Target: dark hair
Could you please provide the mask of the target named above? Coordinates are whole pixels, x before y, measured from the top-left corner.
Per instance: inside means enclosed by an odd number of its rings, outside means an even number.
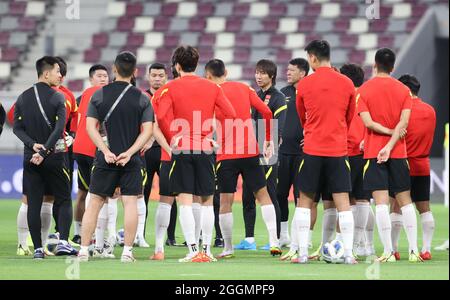
[[[166,70],[166,66],[164,64],[160,63],[153,63],[153,64],[149,66],[149,72],[152,72],[150,71],[154,69],[157,70],[165,70],[163,71],[167,72]]]
[[[133,73],[135,72],[137,61],[136,56],[132,53],[128,51],[124,51],[119,54],[116,58],[114,63],[116,67],[118,74],[123,77],[126,78],[132,77]]]
[[[319,61],[330,61],[331,53],[331,48],[329,43],[325,40],[315,40],[311,42],[306,46],[305,50],[308,54],[316,56]]]
[[[310,67],[308,61],[302,58],[294,58],[296,59],[292,59],[289,63],[290,64],[299,67],[297,68],[305,72],[305,75],[308,75],[310,70]]]
[[[344,64],[340,69],[340,73],[351,79],[355,87],[361,87],[364,82],[364,78],[365,76],[364,71],[359,65],[353,64]]]
[[[256,71],[258,71],[263,72],[268,74],[271,79],[272,77],[272,85],[274,86],[276,85],[277,71],[277,67],[275,63],[273,61],[265,59],[261,59],[263,60],[258,61],[256,67]]]
[[[225,74],[225,65],[223,61],[219,59],[213,59],[208,62],[205,67],[205,71],[209,71],[213,76],[219,78],[219,77],[223,77]]]
[[[172,58],[172,64],[173,68],[177,63],[181,66],[181,69],[185,72],[190,73],[195,71],[197,67],[199,59],[199,51],[191,46],[179,46],[174,52]]]
[[[402,75],[398,80],[408,87],[413,95],[416,96],[418,95],[421,87],[420,81],[414,76],[413,75],[405,74],[406,75]]]
[[[97,70],[103,70],[107,72],[108,72],[107,68],[104,65],[98,64],[94,65],[89,69],[89,77],[92,78]]]
[[[390,74],[393,70],[396,60],[396,56],[395,54],[391,49],[387,48],[382,48],[377,51],[375,57],[375,61],[378,71],[384,72]]]
[[[36,61],[36,70],[39,78],[44,72],[45,71],[51,70],[53,69],[55,64],[59,64],[57,59],[55,57],[49,56],[45,56]]]
[[[55,58],[58,62],[58,64],[60,68],[60,72],[63,77],[65,77],[67,74],[67,65],[66,61],[62,58],[58,56],[55,57]]]

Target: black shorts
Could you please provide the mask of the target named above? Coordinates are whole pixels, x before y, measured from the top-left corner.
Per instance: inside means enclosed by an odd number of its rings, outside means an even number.
[[[169,175],[172,164],[170,161],[161,161],[160,165],[159,176],[159,195],[161,196],[165,196],[170,197],[174,195],[170,192],[169,183]]]
[[[394,195],[398,193],[410,190],[411,185],[410,180],[409,167],[407,159],[389,159],[386,163],[378,164],[376,158],[366,161],[363,172],[364,180],[364,190],[371,192],[388,190]]]
[[[411,197],[413,202],[430,201],[430,176],[412,176],[410,177],[411,183]]]
[[[224,160],[217,163],[216,168],[218,183],[218,189],[220,193],[235,193],[239,175],[242,175],[243,180],[250,191],[254,193],[267,185],[264,170],[259,161],[259,156],[255,157],[225,160]]]
[[[90,193],[106,197],[112,197],[117,187],[120,187],[121,195],[128,196],[137,196],[142,194],[143,173],[141,168],[137,168],[129,170],[111,169],[107,169],[96,167],[92,170],[91,183],[89,189]]]
[[[347,157],[327,157],[315,156],[304,154],[304,158],[301,161],[297,178],[300,191],[307,193],[316,193],[319,191],[326,191],[330,193],[342,193],[351,191],[351,186],[350,165]]]
[[[146,170],[149,176],[153,177],[155,173],[159,174],[161,161],[161,147],[155,146],[146,151],[145,154],[145,162]],[[148,183],[151,184],[151,182]]]
[[[350,197],[356,200],[370,200],[372,194],[364,189],[364,182],[363,177],[364,171],[364,167],[366,163],[366,159],[365,161],[362,155],[355,156],[349,157],[350,166],[351,168],[351,178],[352,190],[350,194]]]
[[[289,155],[280,153],[278,165],[278,171],[277,194],[282,198],[287,199],[290,192],[291,186],[293,186],[293,193],[295,198],[299,197],[298,181],[295,179],[298,175],[298,171],[303,155]]]
[[[91,179],[92,166],[93,166],[94,159],[95,158],[80,154],[74,154],[74,157],[77,163],[78,167],[78,185],[79,189],[84,191],[88,191]]]
[[[188,194],[192,194],[198,196],[209,196],[214,195],[215,189],[215,162],[214,155],[202,153],[198,154],[192,154],[180,153],[182,154],[172,155],[171,168],[169,172],[169,186],[171,194],[176,195],[183,193]]]

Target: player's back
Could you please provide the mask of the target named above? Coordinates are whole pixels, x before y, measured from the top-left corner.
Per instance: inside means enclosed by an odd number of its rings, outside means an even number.
[[[233,82],[229,81],[222,84],[220,84],[226,96],[232,105],[235,110],[236,114],[236,119],[246,120],[251,119],[251,103],[249,91],[250,87],[242,83],[238,82]]]
[[[424,102],[419,98],[413,99],[410,119],[407,131],[406,140],[408,157],[424,157],[428,156],[432,146],[436,122],[436,116],[434,108],[430,105]]]

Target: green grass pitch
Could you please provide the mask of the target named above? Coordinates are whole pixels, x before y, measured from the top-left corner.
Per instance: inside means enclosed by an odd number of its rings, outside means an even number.
[[[240,280],[263,279],[267,280],[338,279],[354,279],[358,280],[373,279],[380,279],[384,280],[397,279],[407,280],[414,279],[449,279],[449,256],[448,251],[441,252],[433,251],[433,261],[417,264],[412,264],[407,261],[407,244],[405,234],[401,236],[401,247],[402,261],[392,264],[375,265],[362,262],[355,266],[337,265],[330,265],[323,262],[312,262],[307,265],[299,265],[282,262],[277,258],[271,257],[266,251],[236,251],[236,258],[215,263],[189,264],[180,264],[177,260],[186,254],[187,249],[176,247],[166,247],[166,260],[162,262],[155,262],[147,259],[153,250],[154,240],[154,218],[156,203],[152,201],[149,211],[149,218],[147,222],[147,241],[152,245],[150,249],[135,248],[134,252],[138,262],[131,264],[122,264],[119,259],[111,260],[94,260],[87,263],[79,264],[65,257],[56,257],[48,258],[43,261],[34,261],[29,257],[19,257],[15,255],[17,239],[16,228],[16,215],[21,202],[17,200],[12,201],[2,200],[0,206],[0,279],[132,279],[136,280],[147,279],[192,280]],[[433,243],[433,247],[440,244],[449,237],[449,210],[441,205],[434,205],[433,210],[436,221],[436,229]],[[241,204],[234,204],[234,243],[238,243],[244,234]],[[256,239],[258,247],[264,245],[267,241],[267,233],[258,210],[256,229]],[[321,216],[320,212],[314,235],[314,246],[317,247],[320,240]],[[177,242],[184,242],[179,224],[177,224]],[[118,229],[123,222],[121,205],[119,205]],[[376,231],[376,241],[378,253],[382,250]],[[120,257],[121,248],[117,247],[115,251],[116,257]],[[419,220],[419,248],[421,245],[421,233]],[[213,249],[213,253],[217,254],[222,249]],[[293,209],[291,205],[291,218]]]

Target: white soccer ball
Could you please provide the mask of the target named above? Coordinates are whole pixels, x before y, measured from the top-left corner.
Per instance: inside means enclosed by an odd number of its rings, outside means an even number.
[[[124,229],[120,229],[117,233],[116,237],[117,241],[117,244],[122,247],[124,246]]]
[[[55,253],[57,245],[58,245],[59,241],[59,237],[58,235],[54,233],[50,233],[48,236],[46,244],[48,251]]]
[[[322,250],[322,257],[325,262],[330,263],[343,263],[344,249],[343,243],[341,241],[337,240],[333,240],[332,242],[326,243],[323,245]]]

